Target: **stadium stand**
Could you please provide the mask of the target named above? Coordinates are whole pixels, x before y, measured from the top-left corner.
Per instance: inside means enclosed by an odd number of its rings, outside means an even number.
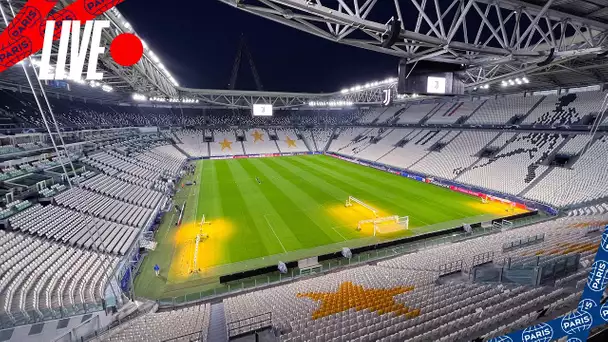
[[[156,210],[170,200],[171,188],[167,180],[180,178],[188,158],[296,152],[326,151],[384,164],[464,184],[518,196],[557,207],[568,207],[567,216],[541,223],[401,255],[369,265],[363,265],[224,298],[224,320],[229,323],[271,311],[273,325],[283,341],[464,341],[481,337],[486,340],[542,320],[536,312],[547,309],[545,318],[575,308],[600,238],[598,230],[608,224],[608,170],[605,166],[608,138],[603,131],[593,136],[568,130],[568,125],[588,125],[605,93],[591,92],[540,96],[513,96],[484,99],[458,99],[451,102],[415,103],[353,113],[281,116],[272,119],[206,114],[188,108],[178,117],[171,108],[122,107],[52,100],[61,126],[74,128],[190,125],[197,128],[163,130],[161,134],[101,132],[85,137],[69,137],[85,146],[74,160],[83,166],[72,178],[72,189],[61,178],[35,191],[35,197],[51,202],[18,199],[0,207],[0,218],[7,221],[10,229],[0,230],[0,321],[13,326],[53,318],[65,307],[73,307],[78,314],[101,309],[112,273],[156,215]],[[117,341],[184,339],[194,335],[205,341],[211,324],[211,303],[205,303],[180,309],[143,314],[108,334],[106,340]],[[469,278],[476,267],[526,266],[532,261],[544,266],[568,256],[579,257],[576,271],[539,286],[518,283],[476,282]],[[30,100],[22,94],[1,90],[3,127],[41,127]],[[59,166],[57,156],[34,157],[30,160],[3,165],[0,177],[4,185],[14,178],[44,173]],[[50,148],[46,141],[13,143],[1,137],[0,154],[22,156],[34,151],[47,154]],[[527,125],[563,127],[557,132],[503,131],[470,125]],[[523,236],[543,236],[542,241],[507,251],[502,246]],[[460,278],[444,274],[446,265],[455,265]],[[558,155],[568,156],[567,165],[556,165],[552,159]]]
[[[449,104],[441,110],[437,111],[434,115],[427,120],[427,123],[432,124],[452,124],[463,121],[463,119],[466,119],[473,114],[476,110],[482,106],[482,102],[478,101],[464,101],[462,102],[457,102],[453,104]]]
[[[467,121],[467,123],[476,124],[504,124],[516,116],[524,117],[542,98],[534,96],[530,97],[523,97],[520,95],[515,95],[511,96],[507,96],[503,98],[491,99],[486,100],[476,113],[471,116]]]
[[[111,341],[164,341],[168,340],[181,341],[208,341],[208,336],[207,331],[209,324],[211,304],[202,304],[204,305],[190,307],[185,309],[163,312],[158,312],[144,315],[135,319],[107,338],[102,340]]]
[[[88,251],[26,235],[9,232],[0,231],[0,255],[2,274],[0,281],[0,315],[10,314],[14,321],[28,321],[35,311],[39,318],[52,315],[52,311],[67,307],[83,309],[83,305],[99,305],[104,294],[108,273],[120,260],[115,256]]]
[[[418,123],[424,118],[435,113],[437,111],[445,105],[442,103],[421,103],[419,104],[414,104],[408,107],[403,112],[402,110],[397,123],[401,124],[404,123],[409,123],[413,124]]]
[[[519,229],[515,232],[506,232],[421,251],[381,262],[374,266],[364,266],[229,298],[224,301],[227,322],[242,320],[268,310],[272,311],[273,325],[283,331],[280,341],[306,341],[311,340],[334,341],[462,341],[486,334],[488,338],[499,334],[506,326],[511,327],[522,323],[521,316],[533,320],[539,316],[532,316],[539,307],[547,307],[551,311],[565,302],[571,307],[576,305],[579,293],[557,286],[574,282],[579,290],[586,279],[586,269],[562,279],[553,286],[530,287],[513,284],[482,284],[459,281],[438,282],[441,264],[463,260],[463,269],[476,266],[474,256],[493,251],[495,262],[500,263],[504,258],[531,255],[568,255],[580,253],[582,264],[592,260],[599,244],[600,234],[588,236],[585,228],[605,224],[607,217],[590,216],[576,219],[568,218]],[[523,235],[546,234],[543,243],[504,253],[502,249],[503,244]]]
[[[241,155],[245,154],[243,150],[243,145],[239,143],[236,139],[236,135],[234,131],[225,129],[221,129],[217,130],[214,130],[213,137],[214,135],[214,141],[210,145],[210,154],[214,156],[229,155]]]
[[[277,138],[275,133],[271,135],[267,130],[258,128],[243,130],[242,135],[244,138],[243,144],[246,154],[265,154],[280,153],[278,143],[275,139]]]
[[[207,136],[206,131],[200,130],[182,130],[178,132],[177,131],[176,136],[182,143],[176,145],[180,148],[191,157],[200,158],[209,156],[209,143],[205,141],[204,137]]]
[[[294,130],[286,129],[276,129],[277,143],[280,153],[303,152],[310,152],[309,147],[308,149],[309,141],[304,140],[302,135]]]

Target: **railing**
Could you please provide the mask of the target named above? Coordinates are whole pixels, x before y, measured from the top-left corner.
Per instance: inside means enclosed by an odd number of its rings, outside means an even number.
[[[245,334],[262,329],[267,328],[272,326],[272,313],[270,312],[261,314],[232,322],[227,323],[228,337],[230,338],[241,335]]]
[[[52,309],[45,309],[25,311],[19,311],[0,315],[0,329],[10,328],[22,325],[37,323],[49,320],[53,320],[62,319],[96,312],[104,310],[101,302],[90,302],[88,303],[76,304],[72,306]]]
[[[474,228],[472,233],[461,232],[446,236],[431,238],[416,242],[382,248],[354,254],[351,259],[339,258],[328,260],[321,262],[321,270],[316,275],[336,270],[344,267],[367,264],[373,262],[415,252],[445,244],[454,243],[482,236],[500,232],[500,230],[493,227],[480,228]],[[180,296],[160,299],[158,305],[162,308],[180,307],[195,302],[214,299],[245,292],[254,289],[272,286],[293,281],[310,275],[300,275],[292,269],[288,274],[282,274],[278,272],[237,281],[224,283],[218,287],[204,291],[195,292]],[[553,219],[553,217],[542,217],[537,216],[518,219],[513,223],[518,227]],[[253,261],[248,261],[248,266],[253,267]]]
[[[202,341],[202,336],[203,336],[201,331],[198,331],[198,332],[187,334],[177,337],[169,339],[163,340],[161,341],[163,342],[178,341],[182,342],[183,341],[194,342],[198,341]]]
[[[441,276],[449,274],[463,270],[463,266],[464,264],[463,260],[458,260],[456,261],[450,262],[439,266],[438,271],[439,269],[439,274],[437,275]]]
[[[502,248],[503,252],[510,251],[518,248],[527,246],[538,243],[544,241],[545,237],[545,233],[541,233],[543,234],[540,234],[529,236],[515,240],[510,242],[504,243]]]
[[[492,262],[494,258],[494,252],[492,251],[488,251],[490,252],[486,252],[479,254],[473,256],[471,266],[472,267],[478,266],[487,263]]]

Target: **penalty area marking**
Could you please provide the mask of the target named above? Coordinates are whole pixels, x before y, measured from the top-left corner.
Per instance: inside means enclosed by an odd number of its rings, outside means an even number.
[[[276,238],[280,244],[284,252],[284,253],[288,253],[287,252],[281,241],[276,233],[267,217],[265,213],[264,215],[263,215],[268,225],[272,231]]]

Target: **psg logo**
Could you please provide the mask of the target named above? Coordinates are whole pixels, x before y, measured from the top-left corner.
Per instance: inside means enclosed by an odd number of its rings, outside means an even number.
[[[101,14],[113,7],[122,0],[85,0],[84,5],[86,11],[92,15],[96,16]]]
[[[579,338],[573,337],[572,337],[568,339],[567,342],[582,342]]]
[[[589,310],[597,306],[597,304],[594,300],[586,298],[582,300],[581,300],[578,305],[578,310],[588,311]]]
[[[47,21],[55,20],[55,28],[53,36],[54,41],[60,39],[62,25],[63,21],[67,21],[76,20],[76,15],[72,11],[65,9],[65,10],[53,14],[48,17]],[[46,21],[42,21],[39,26],[41,36],[42,34],[43,36],[46,28]]]
[[[600,316],[601,316],[603,320],[608,322],[608,303],[607,303],[603,305],[602,306],[600,309]]]
[[[608,234],[603,234],[602,237],[601,243],[601,247],[604,251],[608,252]],[[606,229],[608,229],[608,226],[606,226]]]
[[[0,51],[0,66],[8,66],[13,65],[17,62],[28,56],[32,54],[32,44],[30,39],[26,37],[21,37],[21,38]]]
[[[34,7],[30,6],[25,6],[16,16],[11,22],[8,26],[7,31],[11,40],[17,40],[22,36],[23,32],[39,23],[41,19],[41,15],[39,10]]]
[[[602,291],[605,289],[608,278],[608,262],[603,260],[599,260],[593,263],[592,269],[589,275],[587,283],[588,287],[593,291],[598,292]]]
[[[522,341],[527,342],[551,342],[553,335],[553,328],[546,323],[542,323],[527,328],[523,331],[522,336]]]
[[[561,323],[562,330],[568,334],[572,334],[582,332],[590,329],[593,321],[591,314],[585,311],[576,310],[564,316]]]

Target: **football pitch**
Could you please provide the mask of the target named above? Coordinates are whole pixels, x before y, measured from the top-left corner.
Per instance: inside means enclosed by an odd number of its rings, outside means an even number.
[[[291,261],[340,251],[342,247],[354,248],[375,243],[454,227],[464,223],[473,223],[513,214],[510,207],[499,203],[482,203],[478,198],[324,155],[198,161],[195,174],[185,180],[196,181],[196,185],[180,187],[174,203],[180,206],[185,202],[186,208],[182,224],[176,227],[177,215],[174,211],[166,215],[156,236],[159,245],[145,260],[136,282],[136,291],[145,296],[178,295],[202,286],[211,286],[218,282],[219,276],[277,264],[278,261]],[[369,224],[357,230],[357,222],[375,217],[370,209],[358,204],[346,208],[345,203],[350,195],[376,210],[378,216],[409,216],[409,229],[403,230],[397,229],[374,236],[373,225]],[[197,261],[194,265],[196,235],[202,232],[207,237],[198,244]],[[161,277],[154,277],[153,264],[161,266]],[[203,215],[208,224],[200,225]],[[517,214],[523,210],[515,209]]]

